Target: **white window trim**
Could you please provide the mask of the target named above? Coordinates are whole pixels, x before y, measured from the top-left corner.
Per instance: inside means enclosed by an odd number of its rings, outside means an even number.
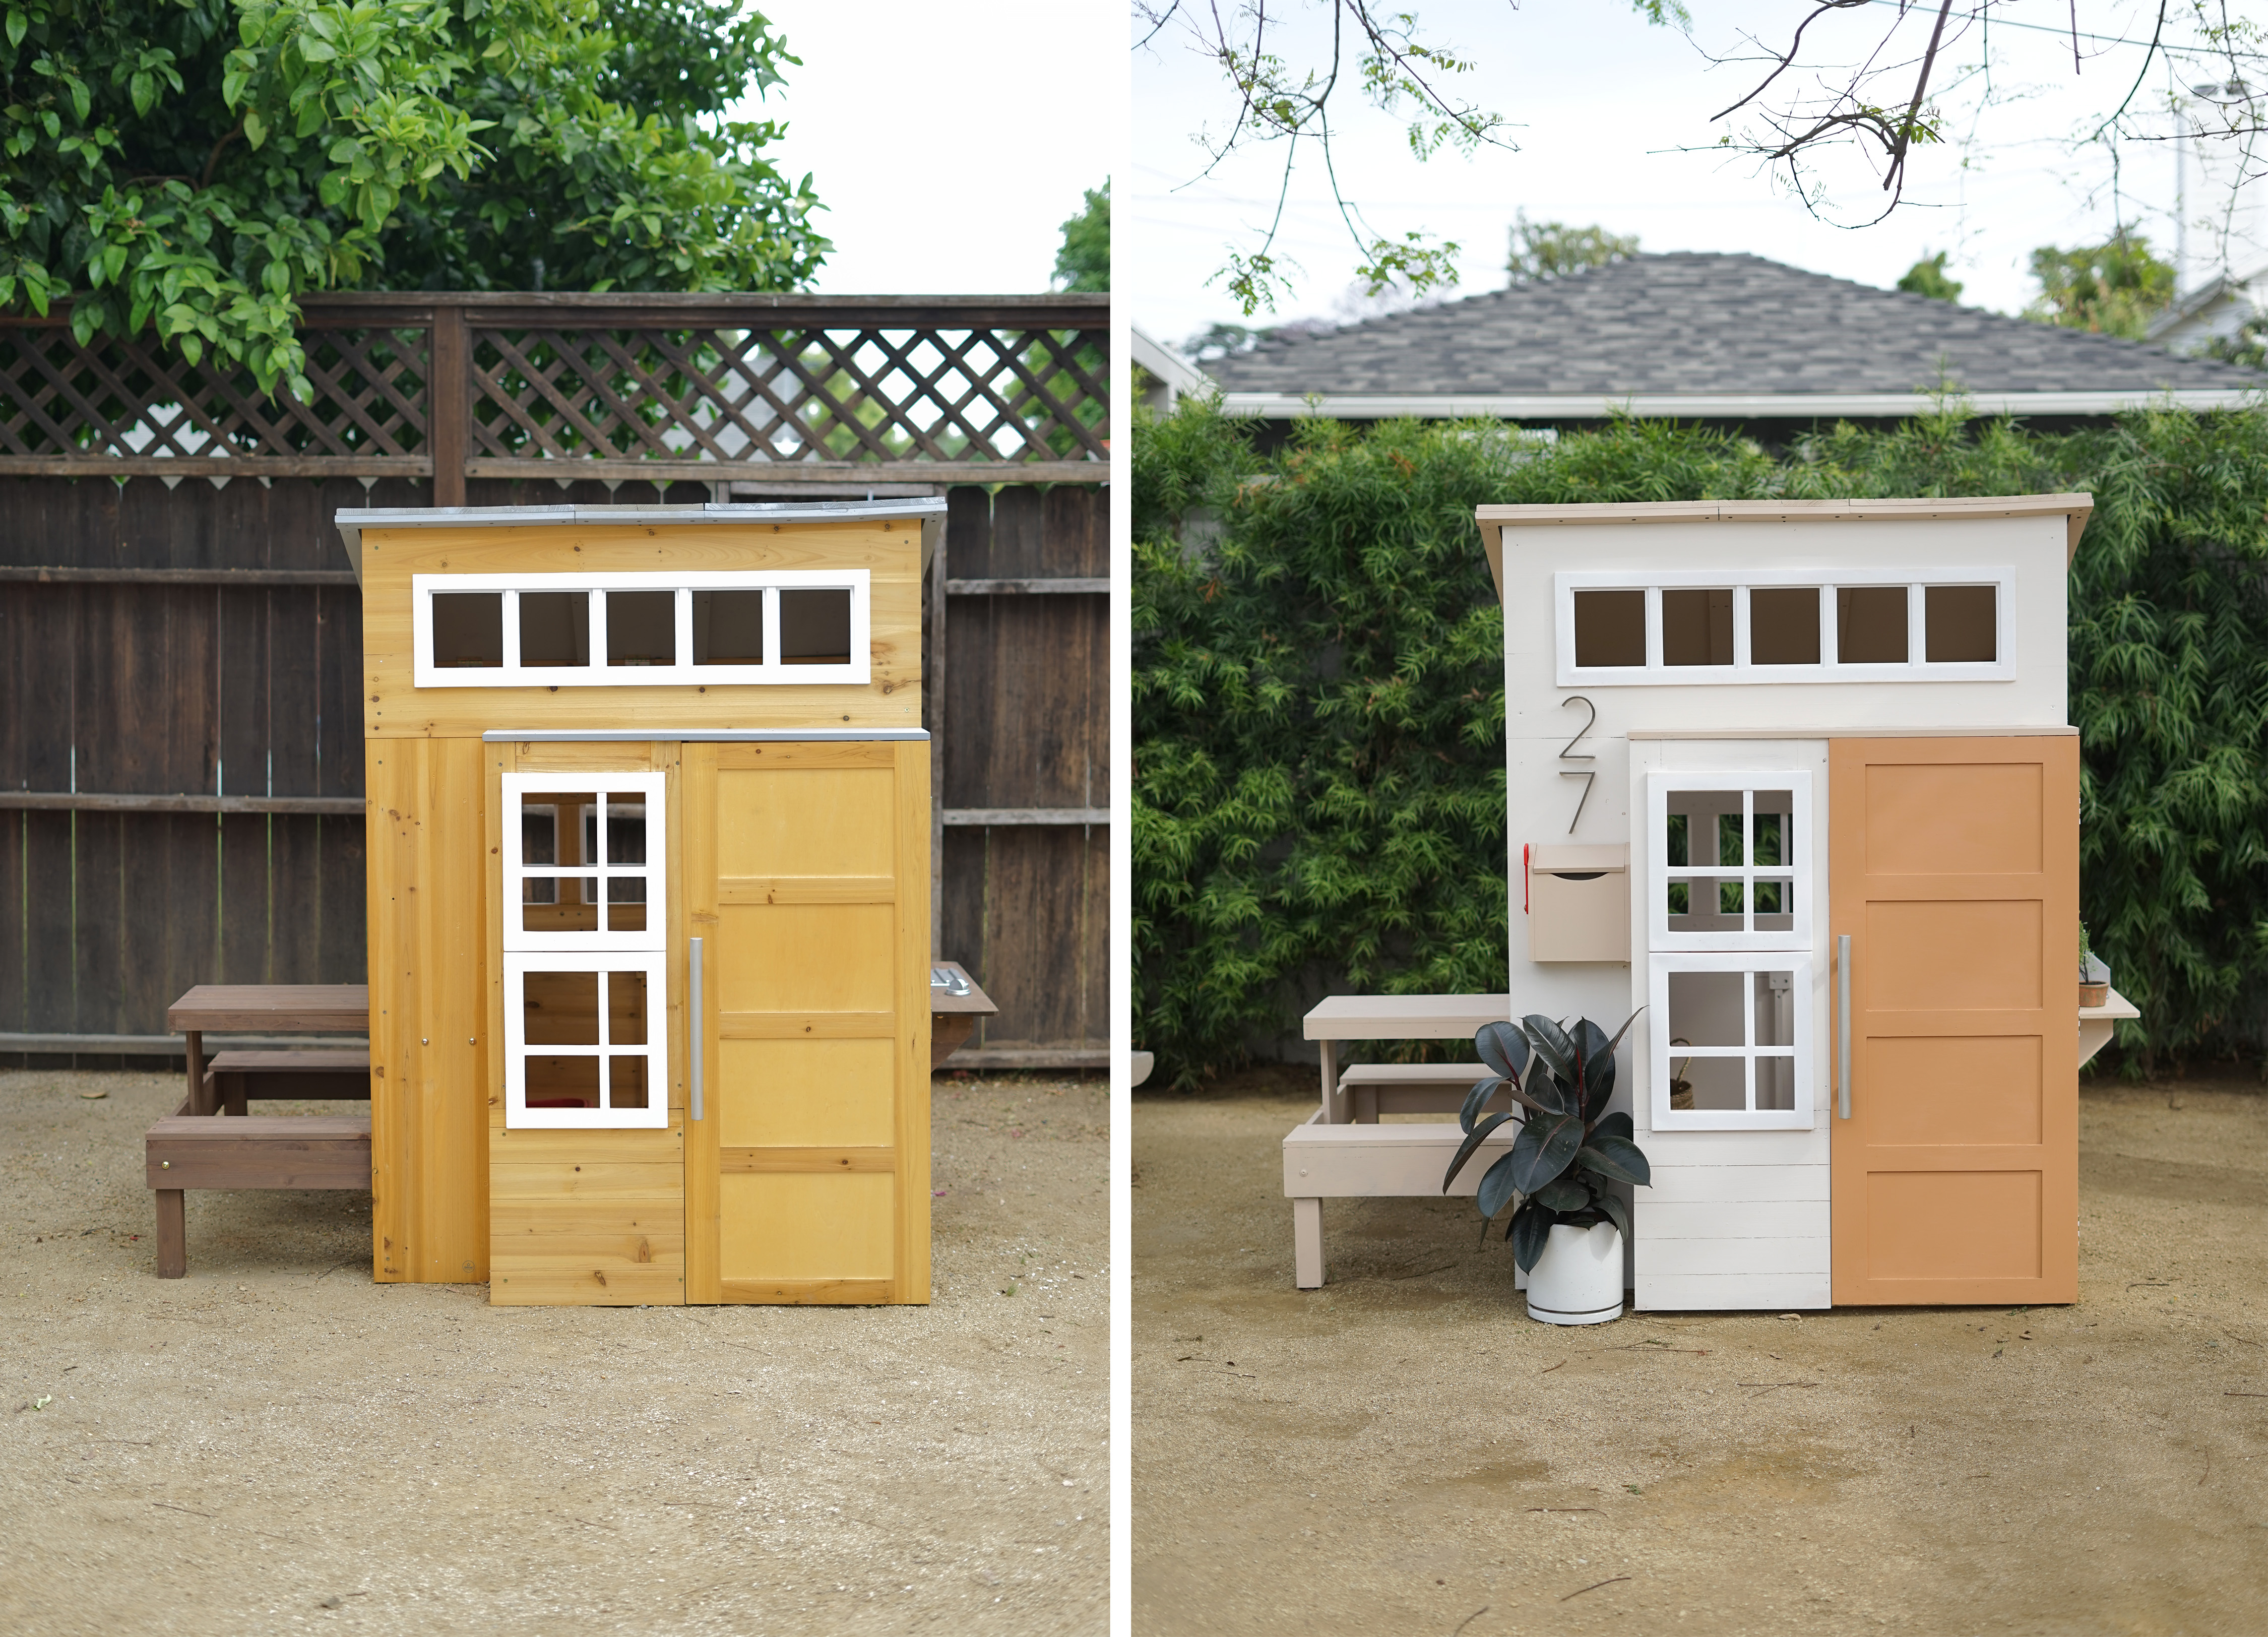
[[[502,865],[503,948],[507,952],[538,951],[561,952],[659,951],[666,948],[667,920],[666,773],[647,771],[578,771],[515,772],[502,775],[503,807],[513,821],[503,826]],[[526,864],[523,859],[521,810],[530,794],[586,790],[601,798],[611,793],[638,793],[645,802],[648,862],[642,866]],[[522,881],[530,874],[562,878],[596,877],[604,900],[603,881],[609,875],[640,875],[646,881],[646,927],[638,931],[527,931],[519,912]],[[588,901],[562,894],[560,902]],[[573,821],[579,844],[580,815]]]
[[[1957,567],[1829,571],[1818,568],[1649,571],[1563,571],[1553,576],[1557,675],[1560,687],[1609,685],[1711,685],[1889,682],[2013,681],[2016,677],[2014,619],[2016,573],[2013,565],[1970,565]],[[1820,587],[1822,654],[1837,653],[1837,589],[1901,586],[1908,588],[1910,660],[1902,664],[1753,665],[1749,660],[1749,590],[1794,586]],[[1578,667],[1575,662],[1574,592],[1579,589],[1644,589],[1646,593],[1647,664],[1641,667]],[[1666,666],[1662,660],[1661,592],[1666,589],[1727,589],[1734,593],[1734,661],[1727,666]],[[1932,585],[1996,586],[1996,661],[1931,664],[1926,660],[1926,587]]]
[[[1653,1131],[1809,1130],[1815,1123],[1816,1069],[1812,1045],[1812,962],[1809,954],[1788,949],[1749,952],[1654,955],[1649,960],[1649,1014],[1660,1022],[1648,1029],[1651,1045],[1651,1123]],[[1742,1007],[1744,1045],[1739,1048],[1671,1046],[1668,980],[1672,972],[1733,971],[1749,974],[1773,970],[1791,971],[1792,1048],[1755,1047],[1755,1009],[1744,984]],[[1669,1106],[1672,1058],[1679,1057],[1747,1058],[1748,1095],[1755,1096],[1755,1058],[1792,1057],[1794,1107],[1790,1110],[1674,1110]]]
[[[1784,768],[1649,772],[1646,777],[1646,896],[1649,950],[1658,953],[1699,951],[1809,951],[1814,948],[1813,815],[1810,770]],[[1668,798],[1675,792],[1744,792],[1743,849],[1753,848],[1753,826],[1744,820],[1753,811],[1752,793],[1758,789],[1791,791],[1789,863],[1764,868],[1770,878],[1792,878],[1793,909],[1790,928],[1778,931],[1672,931],[1668,923],[1667,888],[1672,880],[1713,875],[1719,879],[1739,877],[1750,883],[1743,896],[1745,916],[1754,921],[1753,865],[1670,866],[1667,860]]]
[[[667,1036],[666,954],[659,949],[619,955],[594,949],[567,953],[514,953],[504,955],[505,1123],[507,1129],[617,1129],[667,1127],[670,1120]],[[528,1045],[525,1037],[524,980],[530,971],[616,972],[642,970],[648,983],[647,1043],[620,1051],[606,1043],[612,1019],[602,992],[599,1011],[600,1046]],[[526,1058],[530,1055],[566,1057],[591,1056],[600,1058],[600,1108],[529,1108],[526,1103]],[[615,1109],[604,1106],[608,1081],[604,1058],[609,1056],[643,1055],[647,1060],[647,1108]]]
[[[871,680],[871,571],[847,569],[528,574],[414,574],[412,587],[413,682],[416,688],[516,687],[649,687],[675,685],[867,685]],[[789,665],[780,660],[777,595],[767,594],[763,609],[766,663],[751,667],[692,664],[692,592],[718,590],[845,589],[850,593],[850,664],[836,666]],[[520,665],[517,598],[521,592],[590,592],[590,664],[585,667],[533,667]],[[435,593],[503,593],[503,665],[496,668],[439,668],[432,662],[432,598]],[[609,591],[675,591],[675,651],[681,662],[672,666],[611,666],[606,663],[605,594]]]

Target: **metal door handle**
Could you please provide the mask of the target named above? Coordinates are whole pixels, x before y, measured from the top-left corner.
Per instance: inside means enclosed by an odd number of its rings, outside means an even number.
[[[703,940],[697,937],[690,939],[688,985],[689,1001],[689,1041],[690,1115],[696,1123],[703,1118],[703,1041],[705,1031],[705,1015],[703,1007]]]
[[[1851,1034],[1851,935],[1845,934],[1837,936],[1837,1114],[1843,1120],[1851,1118],[1852,1043]]]

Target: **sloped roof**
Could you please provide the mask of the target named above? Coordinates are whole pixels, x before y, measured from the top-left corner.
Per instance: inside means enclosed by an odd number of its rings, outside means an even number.
[[[1648,254],[1558,280],[1522,285],[1360,323],[1324,336],[1273,341],[1209,366],[1234,408],[1257,413],[1312,394],[1329,399],[1325,414],[1397,413],[1599,414],[1626,400],[1640,413],[1892,415],[1909,411],[1944,372],[1986,409],[2095,414],[2169,394],[2197,407],[2225,407],[2268,383],[2258,372],[2105,336],[2055,327],[1811,273],[1745,254]]]

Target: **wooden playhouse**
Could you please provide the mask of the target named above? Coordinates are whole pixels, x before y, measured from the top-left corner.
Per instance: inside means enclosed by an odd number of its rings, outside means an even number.
[[[1837,1304],[2064,1302],[2076,1299],[2077,1070],[2132,1007],[2079,1007],[2079,744],[2066,709],[2066,571],[2092,503],[2084,494],[1951,500],[1481,507],[1477,516],[1504,607],[1512,856],[1511,984],[1516,1010],[1620,1021],[1644,1007],[1622,1054],[1622,1085],[1653,1181],[1635,1191],[1631,1274],[1639,1309],[1817,1309]]]
[[[850,504],[342,511],[336,520],[363,586],[375,1277],[383,1281],[488,1282],[497,1303],[920,1302],[928,1300],[931,807],[922,707],[921,576],[943,526],[943,500]]]

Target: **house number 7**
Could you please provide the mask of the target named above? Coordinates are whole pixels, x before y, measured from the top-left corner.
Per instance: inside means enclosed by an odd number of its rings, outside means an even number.
[[[1578,695],[1563,698],[1562,706],[1581,704],[1588,710],[1589,715],[1584,726],[1576,733],[1559,754],[1559,760],[1572,762],[1595,762],[1593,755],[1574,755],[1575,748],[1595,726],[1596,712],[1594,704],[1586,697]],[[1571,835],[1574,832],[1595,777],[1595,768],[1561,769],[1559,776],[1583,779],[1583,787],[1567,831]]]

